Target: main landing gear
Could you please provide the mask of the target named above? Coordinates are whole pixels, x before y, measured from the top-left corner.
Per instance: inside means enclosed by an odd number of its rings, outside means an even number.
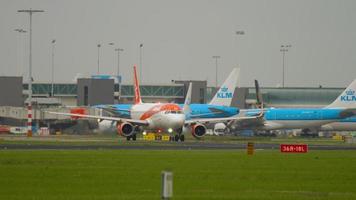
[[[131,140],[132,139],[134,141],[136,141],[136,134],[132,134],[134,135],[128,136],[126,137],[127,141]]]

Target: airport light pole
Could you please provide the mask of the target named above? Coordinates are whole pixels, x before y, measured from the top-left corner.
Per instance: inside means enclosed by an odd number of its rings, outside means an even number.
[[[118,61],[117,66],[117,76],[120,76],[120,51],[124,51],[124,49],[120,48],[116,48],[115,51],[117,51],[117,54],[118,58],[117,56]]]
[[[28,93],[29,98],[28,99],[28,117],[27,128],[28,126],[27,135],[28,137],[32,137],[32,14],[35,13],[44,12],[44,10],[34,10],[30,9],[28,10],[18,10],[18,12],[28,13],[29,15],[29,32],[30,36],[29,41],[29,74]]]
[[[213,59],[215,59],[215,88],[218,88],[218,59],[222,57],[218,56],[212,56]]]
[[[22,34],[27,32],[26,30],[22,29],[15,29],[13,30],[19,33],[20,46],[19,61],[20,59],[19,64],[20,65],[22,69],[23,66],[21,65],[23,64],[22,61],[23,63],[22,54],[22,47],[21,49],[22,42],[22,38],[21,36]]]
[[[97,49],[98,47],[97,52],[97,75],[99,75],[100,71],[100,50],[101,44],[97,44]]]
[[[235,31],[235,35],[238,37],[245,35],[245,31],[243,30],[237,30],[239,31]],[[237,59],[236,57],[238,67],[240,67],[239,64],[238,55],[236,55]],[[240,79],[238,79],[238,86],[239,88],[241,84],[240,83]],[[238,44],[237,47],[238,49]]]
[[[51,43],[52,43],[52,69],[51,73],[52,71],[51,76],[51,95],[53,98],[54,94],[54,56],[55,44],[56,40],[54,38]]]
[[[235,35],[237,36],[241,36],[245,35],[245,31],[241,30],[237,31],[235,31]],[[238,60],[238,59],[237,58],[237,60]]]
[[[142,62],[143,58],[143,43],[141,43],[140,46],[140,67],[139,72],[140,70],[139,75],[140,82],[142,85],[143,76],[142,72],[143,64],[143,60]]]
[[[121,96],[121,83],[120,68],[120,51],[124,51],[124,49],[118,48],[116,48],[115,51],[117,51],[118,56],[117,59],[118,57],[117,70],[117,75],[119,87],[119,100]]]
[[[108,42],[108,45],[113,47],[115,44],[114,42],[110,42],[109,44]],[[115,59],[113,59],[113,68],[115,68]],[[115,51],[115,46],[114,49]],[[114,56],[115,58],[115,55]]]
[[[280,52],[282,52],[282,86],[284,89],[285,85],[285,53],[288,52],[289,48],[291,48],[291,45],[281,45]]]

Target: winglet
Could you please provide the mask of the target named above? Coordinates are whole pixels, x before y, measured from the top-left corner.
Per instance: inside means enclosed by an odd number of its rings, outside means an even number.
[[[183,111],[186,115],[189,114],[190,114],[191,110],[189,105],[191,104],[191,100],[192,86],[192,82],[190,82],[189,85],[188,90],[186,94],[185,103],[184,101]]]
[[[134,91],[135,93],[134,104],[138,104],[142,103],[140,92],[139,84],[137,74],[136,65],[134,65]]]
[[[239,76],[239,73],[240,69],[238,68],[234,68],[233,70],[220,88],[215,95],[209,104],[213,105],[230,106],[234,95],[235,88],[236,88]]]
[[[337,97],[337,98],[334,102],[327,106],[325,107],[328,108],[356,108],[356,79]]]

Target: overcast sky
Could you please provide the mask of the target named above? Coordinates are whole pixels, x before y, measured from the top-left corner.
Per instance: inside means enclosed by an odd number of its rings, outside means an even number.
[[[49,82],[51,78],[51,41],[56,38],[55,51],[55,82],[66,82],[73,81],[76,75],[89,76],[97,72],[97,44],[102,44],[100,51],[100,71],[105,74],[115,74],[117,69],[117,55],[113,48],[124,48],[119,59],[124,83],[132,83],[132,66],[139,63],[140,42],[144,44],[143,52],[143,83],[170,84],[172,79],[185,79],[208,80],[209,85],[215,85],[215,61],[212,56],[217,55],[221,56],[218,62],[219,69],[218,78],[220,84],[235,66],[239,66],[241,70],[241,86],[253,86],[253,79],[259,79],[262,86],[276,86],[282,83],[282,54],[279,47],[284,44],[292,44],[285,57],[285,86],[302,86],[313,87],[321,85],[328,87],[346,87],[356,76],[356,0],[248,0],[244,1],[230,0],[213,1],[203,0],[148,0],[129,0],[125,1],[113,0],[0,0],[0,75],[28,75],[28,34],[19,34],[13,30],[17,28],[29,29],[29,14],[16,12],[20,9],[42,9],[46,12],[33,15],[33,76],[36,82]],[[246,35],[236,35],[235,31],[244,31]],[[107,45],[114,41],[114,46]]]

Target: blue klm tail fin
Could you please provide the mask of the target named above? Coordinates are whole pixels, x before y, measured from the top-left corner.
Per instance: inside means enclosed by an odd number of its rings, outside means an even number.
[[[337,98],[334,102],[327,106],[327,108],[356,108],[356,79],[337,97]]]
[[[237,84],[239,76],[239,68],[234,68],[233,70],[220,88],[215,95],[209,104],[213,105],[230,106],[233,98],[235,89],[237,86]]]

